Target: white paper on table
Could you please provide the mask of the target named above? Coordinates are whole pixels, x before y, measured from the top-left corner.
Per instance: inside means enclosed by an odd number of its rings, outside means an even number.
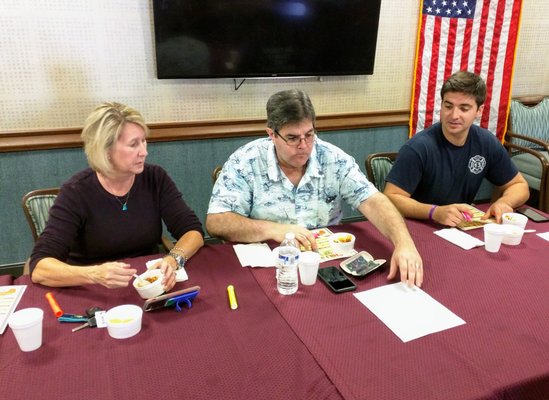
[[[253,243],[251,244],[241,244],[233,245],[236,254],[243,268],[244,267],[248,266],[255,267],[275,267],[275,256],[267,244],[263,243]]]
[[[434,234],[445,239],[458,246],[466,250],[469,250],[475,247],[484,245],[484,242],[466,233],[461,231],[456,228],[446,228],[434,232]]]
[[[176,282],[180,282],[188,280],[189,278],[184,267],[181,268],[175,271],[176,278]],[[162,258],[160,258],[156,259],[150,260],[146,262],[146,267],[147,269],[151,269],[156,263],[162,260]]]
[[[546,233],[538,233],[537,235],[543,239],[546,239],[544,240],[549,241],[549,232],[544,232]]]
[[[409,341],[464,324],[466,322],[457,316],[418,287],[409,287],[404,283],[398,283],[384,286],[354,294],[357,299],[364,305],[404,342]]]
[[[0,286],[0,335],[3,334],[8,324],[9,319],[15,310],[27,286],[25,285],[10,285],[8,286]]]

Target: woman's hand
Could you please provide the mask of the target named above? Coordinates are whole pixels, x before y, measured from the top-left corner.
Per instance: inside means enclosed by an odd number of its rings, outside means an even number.
[[[163,284],[164,291],[168,292],[173,288],[176,282],[176,278],[175,271],[178,267],[177,263],[173,257],[169,256],[165,256],[164,258],[153,265],[150,269],[161,269],[163,275],[162,286]]]
[[[108,288],[112,288],[127,287],[132,277],[137,271],[128,264],[120,262],[108,262],[89,268],[90,277],[94,283],[100,284]]]

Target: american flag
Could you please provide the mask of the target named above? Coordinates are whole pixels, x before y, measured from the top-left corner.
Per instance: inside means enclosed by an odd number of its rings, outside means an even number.
[[[451,74],[460,70],[467,70],[478,74],[485,80],[487,87],[487,97],[479,125],[496,134],[499,139],[503,140],[508,110],[516,45],[519,25],[522,0],[423,0],[420,16],[410,120],[410,136],[430,126],[439,119],[441,99],[439,93],[443,83]]]

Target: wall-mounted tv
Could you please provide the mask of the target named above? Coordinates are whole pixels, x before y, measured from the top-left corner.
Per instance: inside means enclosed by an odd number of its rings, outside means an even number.
[[[157,74],[159,79],[188,78],[231,78],[360,75],[373,74],[381,0],[153,0]]]

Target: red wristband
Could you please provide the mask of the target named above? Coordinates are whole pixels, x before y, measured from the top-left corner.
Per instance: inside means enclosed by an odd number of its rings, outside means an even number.
[[[432,206],[429,212],[428,217],[430,221],[433,221],[433,215],[435,210],[437,206],[438,205],[432,205]]]

